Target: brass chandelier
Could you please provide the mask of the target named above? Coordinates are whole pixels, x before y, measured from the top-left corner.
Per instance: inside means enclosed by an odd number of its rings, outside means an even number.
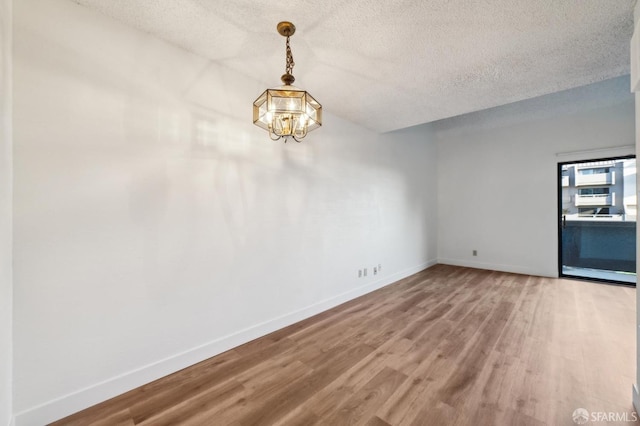
[[[322,106],[306,91],[293,86],[295,79],[292,73],[295,65],[290,46],[290,38],[295,32],[295,26],[290,22],[283,21],[277,25],[277,31],[286,38],[286,61],[285,74],[280,78],[284,85],[274,88],[265,90],[253,103],[253,123],[269,132],[269,136],[273,140],[284,138],[285,143],[290,137],[299,142],[311,131],[322,125]]]

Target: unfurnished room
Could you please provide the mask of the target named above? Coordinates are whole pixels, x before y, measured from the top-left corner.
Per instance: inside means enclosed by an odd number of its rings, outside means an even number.
[[[208,425],[364,425],[371,426],[460,425],[620,425],[640,423],[637,293],[637,169],[640,75],[640,9],[635,0],[329,0],[323,1],[193,0],[0,0],[0,426]]]

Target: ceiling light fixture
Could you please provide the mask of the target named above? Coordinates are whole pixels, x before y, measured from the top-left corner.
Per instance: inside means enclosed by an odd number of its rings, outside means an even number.
[[[286,38],[286,63],[285,74],[280,78],[284,85],[276,88],[268,89],[259,96],[253,103],[253,123],[258,126],[268,131],[271,139],[276,140],[283,138],[285,143],[290,136],[298,143],[311,131],[321,126],[322,122],[322,106],[307,92],[292,85],[295,79],[292,74],[294,63],[290,45],[290,38],[295,32],[295,26],[290,22],[283,21],[277,25],[278,32]]]

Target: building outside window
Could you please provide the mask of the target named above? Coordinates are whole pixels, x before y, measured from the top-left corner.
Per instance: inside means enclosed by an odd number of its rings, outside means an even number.
[[[561,170],[562,186],[562,214],[568,220],[595,219],[599,220],[636,221],[637,213],[636,188],[636,159],[619,159],[564,165]]]

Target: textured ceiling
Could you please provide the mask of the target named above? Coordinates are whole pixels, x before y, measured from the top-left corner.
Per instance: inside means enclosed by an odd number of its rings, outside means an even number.
[[[629,43],[633,27],[633,0],[291,0],[71,0],[95,9],[176,45],[261,81],[268,87],[278,86],[284,69],[284,39],[274,30],[278,21],[290,19],[298,28],[291,41],[295,63],[296,85],[309,91],[322,103],[326,111],[380,132],[416,125],[534,97],[623,75],[629,73]]]

